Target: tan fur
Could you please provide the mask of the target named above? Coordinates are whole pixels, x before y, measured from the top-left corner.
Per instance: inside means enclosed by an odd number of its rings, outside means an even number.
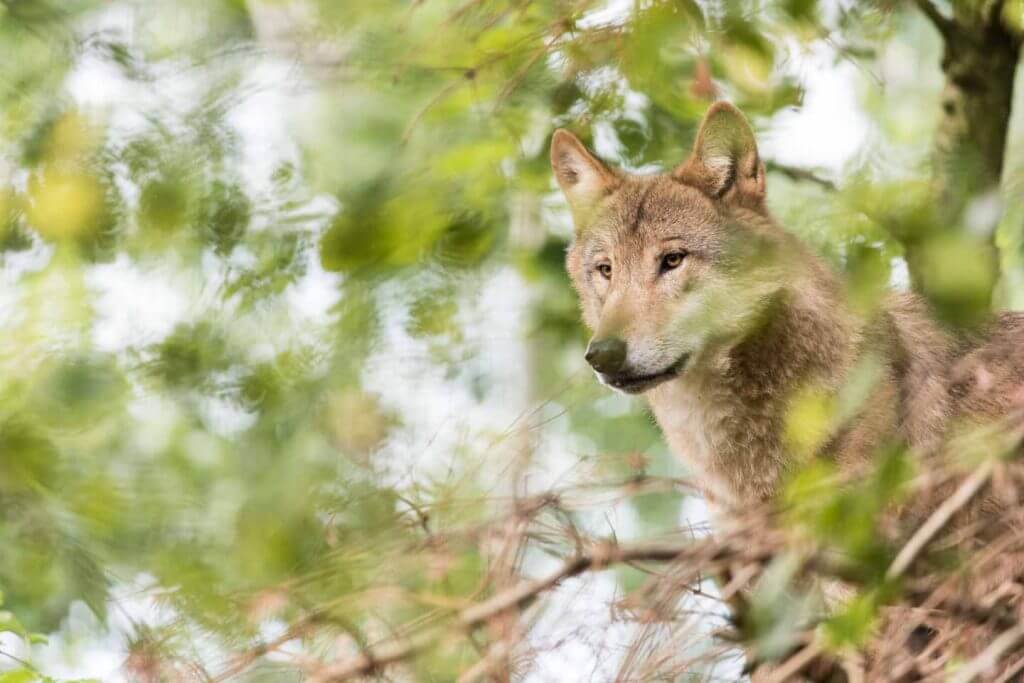
[[[740,510],[774,496],[785,476],[808,456],[789,447],[785,422],[796,398],[811,389],[824,398],[834,396],[870,361],[878,378],[854,415],[825,436],[813,456],[833,459],[844,469],[860,467],[884,445],[903,443],[922,456],[937,451],[953,425],[998,419],[1020,422],[1024,403],[1024,314],[1003,314],[974,341],[962,345],[931,319],[924,303],[913,295],[890,295],[872,314],[858,315],[845,300],[842,283],[815,255],[776,224],[765,207],[765,174],[748,124],[731,105],[720,103],[709,109],[691,157],[669,176],[635,176],[608,169],[569,134],[560,131],[552,143],[552,164],[573,208],[577,236],[567,255],[567,267],[580,299],[583,318],[597,340],[612,337],[625,341],[627,353],[623,372],[601,379],[614,385],[620,377],[656,377],[641,388],[672,450],[681,457],[719,511]],[[682,267],[663,272],[657,266],[667,249],[687,252]],[[939,500],[918,501],[917,518],[926,515]],[[611,266],[611,278],[604,278],[596,268],[603,263]],[[585,192],[574,192],[574,179],[585,181]],[[687,359],[676,375],[671,368]]]

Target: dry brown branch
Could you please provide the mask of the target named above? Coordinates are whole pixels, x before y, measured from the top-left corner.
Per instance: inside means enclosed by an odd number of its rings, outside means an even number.
[[[1010,608],[1004,605],[1001,609],[993,605],[984,605],[963,594],[962,575],[958,572],[944,575],[917,578],[904,594],[904,601],[917,606],[912,612],[913,618],[907,619],[900,629],[891,634],[878,656],[883,661],[893,660],[893,649],[897,663],[888,667],[892,677],[900,681],[923,662],[927,662],[932,654],[947,644],[956,634],[951,631],[946,637],[934,638],[925,650],[915,657],[908,654],[902,646],[913,631],[925,623],[926,614],[943,613],[967,629],[972,625],[982,626],[986,625],[998,630],[1013,628],[1017,623]],[[1010,519],[1008,532],[996,539],[985,548],[972,554],[964,569],[975,576],[990,572],[992,563],[1014,549],[1021,541],[1019,534],[1013,530],[1014,520]],[[937,668],[943,666],[940,658],[932,661],[929,665]]]
[[[683,542],[619,544],[609,542],[595,544],[589,550],[566,560],[560,567],[543,578],[523,581],[485,601],[461,610],[450,627],[433,629],[402,640],[389,641],[367,650],[355,657],[324,666],[310,675],[310,683],[335,683],[370,674],[397,662],[411,658],[445,635],[454,632],[469,632],[514,607],[523,607],[565,580],[587,571],[604,569],[613,565],[630,562],[693,562],[693,571],[724,558],[748,561],[767,560],[770,556],[766,546],[731,534],[722,539],[687,540]]]
[[[376,648],[374,652],[365,651],[356,657],[322,667],[312,672],[309,678],[310,683],[326,683],[330,681],[344,681],[371,674],[397,662],[409,659],[436,641],[437,633],[427,632],[402,641],[386,643]]]
[[[962,481],[954,493],[932,513],[903,546],[887,570],[886,578],[895,579],[903,576],[928,545],[934,541],[950,522],[953,517],[970,503],[991,479],[997,463],[997,459],[990,459],[983,462],[978,468]],[[782,683],[793,678],[823,654],[822,646],[817,640],[813,640],[792,655],[766,679],[772,683]],[[974,609],[973,615],[978,617],[983,610]],[[934,593],[929,593],[928,598],[937,597]],[[1015,627],[1006,633],[1015,632]]]
[[[532,614],[548,603],[540,601],[567,579],[616,565],[639,563],[650,575],[649,585],[631,595],[619,617],[651,624],[649,636],[639,636],[626,652],[643,676],[700,666],[702,655],[677,661],[677,654],[686,648],[679,636],[699,632],[679,630],[695,613],[677,609],[681,598],[708,576],[724,576],[720,598],[739,621],[749,608],[746,591],[770,560],[789,546],[788,535],[777,527],[771,508],[751,510],[715,536],[697,539],[677,537],[658,542],[619,543],[585,538],[564,513],[563,503],[578,495],[583,503],[589,492],[604,496],[604,485],[566,488],[515,501],[509,514],[478,527],[429,536],[422,548],[441,548],[450,543],[493,543],[514,562],[519,550],[529,544],[568,554],[553,571],[539,578],[517,581],[504,589],[488,579],[479,589],[494,594],[477,603],[437,603],[426,617],[409,622],[376,644],[357,639],[358,653],[328,664],[320,662],[302,665],[317,683],[349,680],[380,673],[391,665],[412,660],[430,647],[487,634],[475,644],[481,658],[462,673],[465,680],[479,680],[496,677],[531,629],[518,610]],[[953,494],[912,534],[888,569],[888,578],[905,576],[925,550],[940,541],[957,547],[974,542],[986,528],[969,524],[956,527],[956,537],[946,533],[952,521],[994,479],[1000,459],[991,459],[964,478],[953,462],[940,464],[912,482],[912,491],[929,491],[950,486],[962,477]],[[940,613],[969,626],[1004,631],[993,643],[1001,648],[976,661],[979,668],[1006,658],[1018,642],[1016,634],[1020,627],[1013,614],[977,597],[954,593],[950,573],[916,575],[895,608],[911,607],[913,616],[899,625],[914,629],[920,614]],[[936,671],[955,645],[945,635],[933,639],[924,652],[912,652],[902,645],[903,635],[889,643],[891,671]],[[804,640],[805,646],[772,669],[773,680],[788,680],[798,672],[811,677],[836,663],[818,641]],[[812,546],[801,552],[801,577],[852,580],[848,567],[824,549]],[[970,572],[982,572],[1020,537],[1012,517],[1004,517],[1008,532],[971,557]],[[242,670],[291,638],[303,636],[296,626],[287,635],[242,654],[215,682]],[[652,480],[616,482],[621,494],[633,485],[639,492],[650,487],[676,489],[678,481]],[[734,640],[729,647],[744,648],[743,640]],[[669,631],[660,631],[661,625],[673,624]],[[649,563],[671,563],[656,569]],[[868,681],[877,671],[866,671]]]
[[[812,662],[817,657],[822,653],[822,646],[816,641],[812,641],[789,658],[782,665],[772,672],[771,676],[767,679],[767,683],[783,683],[794,680],[794,677]]]
[[[508,638],[504,638],[492,646],[481,659],[459,676],[455,683],[474,683],[491,674],[492,670],[502,665],[511,652],[513,644]]]
[[[1007,669],[999,679],[994,682],[996,683],[1008,683],[1013,680],[1020,680],[1016,677],[1024,670],[1024,656],[1022,656],[1012,665],[1007,668]]]
[[[886,578],[897,578],[903,575],[925,547],[944,529],[954,515],[966,506],[988,482],[997,463],[993,458],[982,463],[980,467],[964,480],[953,495],[937,508],[926,521],[913,535],[899,552],[887,571]]]
[[[987,607],[975,604],[965,599],[946,598],[930,601],[931,596],[938,594],[938,591],[931,592],[925,591],[913,591],[905,593],[905,597],[912,603],[923,603],[929,608],[941,610],[968,623],[981,624],[990,624],[1001,629],[1007,629],[1014,628],[1018,623],[1009,609],[1003,609],[996,607]]]
[[[1017,626],[1002,633],[981,653],[961,668],[951,679],[951,683],[969,683],[984,675],[994,669],[1005,654],[1024,640],[1024,624],[1018,624]]]
[[[507,662],[508,658],[516,644],[539,614],[541,602],[535,602],[516,625],[513,633],[507,635],[493,644],[481,659],[459,676],[456,683],[472,683],[492,674]]]
[[[562,567],[543,578],[524,582],[460,613],[458,621],[465,628],[474,628],[493,616],[515,606],[524,606],[539,594],[570,578],[589,570],[603,569],[615,564],[634,562],[651,562],[684,561],[698,558],[706,562],[726,557],[739,556],[742,551],[730,547],[728,542],[723,543],[712,539],[677,543],[599,544],[590,551],[567,560]],[[767,559],[767,555],[761,554],[747,559]]]
[[[265,643],[261,643],[238,655],[234,662],[217,675],[209,678],[209,683],[220,683],[230,680],[252,666],[260,657],[279,649],[287,643],[302,636],[305,631],[320,617],[320,613],[314,613],[300,619],[289,628],[281,635]]]

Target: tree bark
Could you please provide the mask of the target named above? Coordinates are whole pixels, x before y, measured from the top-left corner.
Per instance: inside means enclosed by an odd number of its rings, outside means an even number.
[[[980,226],[964,214],[972,199],[988,195],[996,197],[1002,176],[1015,74],[1020,55],[1021,37],[1003,21],[1003,0],[980,1],[954,0],[952,16],[946,17],[928,0],[915,0],[917,5],[940,33],[944,41],[944,52],[941,64],[946,80],[941,97],[941,115],[935,139],[935,180],[936,210],[934,231],[913,237],[905,243],[907,261],[914,287],[934,300],[936,292],[929,291],[929,270],[936,267],[929,247],[936,238],[951,238],[964,242],[964,257],[989,261],[979,266],[989,270],[992,276],[982,283],[972,302],[989,306],[998,274],[998,262],[994,241],[998,215],[991,216],[991,225]]]
[[[956,2],[954,17],[939,25],[945,44],[942,67],[947,79],[941,98],[942,113],[936,141],[940,164],[940,179],[949,182],[951,173],[960,173],[972,191],[984,191],[998,186],[1002,173],[1007,131],[1011,111],[1013,82],[1020,51],[1020,40],[1002,22],[1002,2],[974,3]],[[948,168],[950,162],[959,162],[972,166],[970,175]],[[943,190],[955,194],[962,188],[948,187]]]

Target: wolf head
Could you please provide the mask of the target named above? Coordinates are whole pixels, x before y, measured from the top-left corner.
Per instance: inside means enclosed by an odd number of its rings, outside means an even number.
[[[594,331],[585,356],[603,382],[627,393],[638,393],[715,361],[718,353],[747,336],[785,280],[776,257],[782,234],[769,219],[765,206],[765,173],[752,131],[744,116],[732,105],[720,101],[709,109],[701,126],[690,158],[668,175],[636,176],[605,166],[569,132],[558,129],[552,138],[551,159],[556,179],[567,197],[575,225],[575,238],[567,257],[567,267],[580,298],[584,321]]]

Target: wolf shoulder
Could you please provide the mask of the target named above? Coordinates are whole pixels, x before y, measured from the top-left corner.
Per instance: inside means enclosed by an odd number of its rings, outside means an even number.
[[[967,337],[949,372],[949,390],[956,413],[964,418],[974,420],[1009,420],[1013,426],[1024,426],[1024,312],[1005,312],[997,314],[979,333]]]

